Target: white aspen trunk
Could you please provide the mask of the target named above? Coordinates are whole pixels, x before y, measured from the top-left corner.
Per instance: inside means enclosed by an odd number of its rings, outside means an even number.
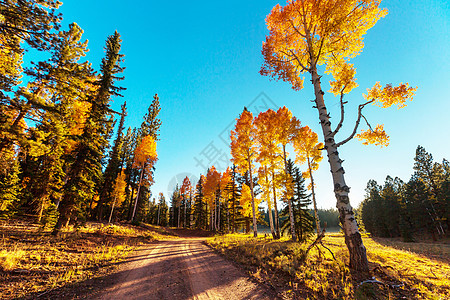
[[[276,236],[274,228],[272,212],[272,206],[270,201],[270,197],[266,200],[268,201],[268,205],[269,223],[271,232],[273,239],[276,239]],[[265,165],[265,175],[266,185],[269,186],[269,182],[267,172],[267,168]]]
[[[227,233],[231,232],[230,231],[230,225],[229,210],[229,204],[227,200]]]
[[[295,242],[297,240],[295,230],[294,216],[293,211],[291,199],[290,199],[287,197],[288,206],[289,210],[289,214],[292,239]],[[285,170],[285,176],[286,181],[288,179],[286,154],[285,145],[283,145],[283,155]],[[287,181],[286,183],[286,193],[287,191]]]
[[[180,228],[180,224],[181,210],[181,202],[180,205],[178,207],[178,216],[177,220],[178,219],[177,223],[177,227]]]
[[[253,221],[253,227],[254,237],[257,237],[257,229],[256,214],[254,196],[253,185],[253,181],[251,163],[249,158],[248,161],[249,172],[250,180],[250,187],[252,202]]]
[[[38,214],[38,223],[40,223],[42,219],[43,213],[45,203],[44,199],[46,198],[41,198],[39,211]]]
[[[336,206],[339,212],[340,220],[345,236],[345,242],[349,250],[350,262],[350,268],[365,272],[369,272],[368,262],[366,252],[358,227],[348,196],[350,188],[346,185],[344,177],[344,170],[342,166],[342,160],[340,159],[336,144],[332,132],[330,119],[324,101],[323,95],[324,93],[321,88],[321,83],[315,65],[314,59],[311,63],[310,73],[312,78],[312,82],[314,86],[315,97],[315,101],[318,112],[324,138],[325,147],[332,175],[334,190],[337,201]]]
[[[111,219],[112,219],[113,212],[115,205],[117,197],[115,196],[112,207],[109,218],[108,223],[111,223]]]
[[[276,238],[279,239],[280,239],[280,232],[279,221],[277,205],[276,189],[275,182],[275,175],[273,170],[272,172],[272,187],[273,193],[274,209],[275,213],[274,218],[275,216],[275,224]]]
[[[144,171],[145,167],[145,163],[141,171],[139,183],[136,197],[134,205],[133,213],[131,219],[132,222],[134,219],[135,214],[137,206],[138,198],[139,198],[140,190],[141,185]]]
[[[319,236],[321,234],[320,221],[318,215],[317,205],[316,202],[314,186],[314,182],[309,157],[307,157],[308,165],[308,169],[310,177],[311,183],[311,187],[313,202],[314,210],[314,214],[316,225],[317,236]]]
[[[184,205],[185,203],[184,208],[184,226],[186,229],[186,219],[187,213],[186,215],[187,211],[187,206],[186,199],[183,201],[185,202]]]
[[[220,199],[217,204],[218,206],[217,225],[218,223],[216,230],[219,231],[220,231],[220,226],[221,216],[221,212]]]
[[[159,227],[160,213],[160,204],[158,204],[158,211],[157,220],[157,224]]]

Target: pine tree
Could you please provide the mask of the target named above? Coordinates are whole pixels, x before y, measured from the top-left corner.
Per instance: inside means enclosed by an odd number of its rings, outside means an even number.
[[[292,211],[294,219],[294,230],[299,242],[306,240],[309,235],[315,230],[313,225],[314,219],[310,213],[308,207],[311,203],[311,201],[306,193],[304,178],[298,168],[294,166],[293,160],[289,159],[288,158],[286,171],[291,179],[293,189],[291,199]],[[286,205],[281,212],[281,217],[283,217],[283,221],[281,225],[281,229],[283,233],[291,232],[290,210],[288,205]]]
[[[135,139],[135,144],[138,145],[145,136],[150,136],[156,141],[158,141],[159,131],[160,127],[162,123],[158,116],[161,109],[160,107],[159,98],[157,94],[155,94],[152,101],[151,105],[149,106],[147,114],[144,116],[144,120],[141,124],[140,128],[136,130],[134,137]],[[145,196],[151,194],[150,189],[149,191],[150,186],[145,185],[140,187],[139,186],[135,189],[140,189],[139,198],[137,198],[137,214],[140,215],[139,209],[145,206],[146,200]],[[138,174],[131,172],[131,185],[135,186],[139,176]],[[131,200],[130,205],[129,219],[132,220],[132,212],[131,208],[132,202]],[[149,174],[154,172],[154,170],[150,170]]]
[[[205,179],[204,175],[200,175],[200,178],[197,183],[194,198],[195,199],[194,204],[194,223],[195,228],[202,229],[206,229],[208,221],[207,223],[206,203],[204,199],[204,192],[203,190]]]
[[[125,101],[121,108],[121,116],[117,132],[117,136],[114,142],[113,146],[109,155],[109,160],[103,176],[104,178],[100,194],[99,195],[99,202],[97,206],[97,214],[98,220],[102,220],[103,215],[104,203],[110,203],[113,197],[111,195],[113,183],[114,183],[119,173],[122,168],[121,154],[123,145],[123,135],[124,121],[127,114],[126,111],[126,103]]]
[[[0,105],[5,105],[11,100],[5,93],[11,92],[13,87],[19,83],[20,74],[22,71],[21,65],[23,55],[26,49],[21,46],[22,41],[30,47],[42,51],[50,49],[53,45],[54,40],[58,37],[56,33],[60,26],[59,24],[62,18],[60,14],[56,14],[56,10],[61,3],[53,0],[28,0],[26,1],[2,1],[0,4],[2,21],[0,23],[0,43],[2,46],[0,50]],[[13,101],[8,109],[16,109]],[[5,147],[3,144],[0,150]]]
[[[431,154],[427,152],[423,147],[419,145],[416,150],[415,162],[414,165],[415,175],[417,179],[421,180],[430,191],[430,195],[427,206],[429,206],[428,214],[436,228],[439,236],[445,236],[445,230],[442,221],[445,210],[445,202],[445,197],[440,197],[440,193],[439,179],[442,167],[438,164],[433,162],[433,158]]]
[[[54,234],[58,233],[63,225],[68,222],[73,212],[78,209],[82,217],[87,211],[86,202],[93,197],[95,186],[101,175],[101,164],[108,142],[106,138],[108,133],[108,122],[111,111],[109,107],[110,97],[119,95],[121,88],[114,86],[114,81],[120,78],[115,75],[123,70],[119,65],[123,55],[119,54],[120,48],[120,35],[116,32],[108,38],[106,44],[106,56],[102,61],[100,79],[95,83],[98,87],[96,94],[90,97],[91,109],[78,145],[75,151],[75,160],[68,172],[68,179],[65,185],[62,200],[59,206],[59,217],[54,230]]]
[[[32,193],[30,199],[25,199],[32,205],[38,204],[35,209],[38,213],[38,223],[41,219],[44,210],[51,200],[56,204],[61,194],[61,190],[64,183],[66,157],[64,155],[70,147],[74,134],[73,129],[79,125],[73,117],[72,106],[78,102],[86,102],[85,94],[89,94],[92,89],[89,82],[93,75],[89,62],[79,63],[80,58],[84,56],[87,51],[87,41],[81,41],[83,31],[76,23],[69,25],[69,31],[60,32],[52,50],[52,55],[49,60],[42,62],[27,70],[28,75],[35,78],[36,83],[42,81],[38,89],[45,89],[44,106],[36,106],[27,112],[23,111],[22,117],[29,113],[38,122],[36,126],[28,130],[26,142],[21,143],[22,151],[27,153],[27,161],[24,165],[24,174],[32,174],[31,179],[26,186]],[[20,122],[20,113],[14,122]]]

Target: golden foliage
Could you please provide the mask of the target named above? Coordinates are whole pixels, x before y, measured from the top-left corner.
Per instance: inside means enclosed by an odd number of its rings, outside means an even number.
[[[294,90],[302,89],[304,80],[300,75],[304,72],[308,72],[311,66],[327,64],[327,69],[331,71],[337,82],[343,82],[343,73],[338,71],[342,67],[342,63],[359,54],[363,47],[363,36],[378,20],[386,15],[387,11],[379,8],[380,0],[332,0],[326,1],[304,0],[302,1],[288,1],[284,7],[277,4],[266,18],[266,23],[270,32],[263,44],[262,52],[265,61],[260,73],[264,75],[269,75],[281,80],[289,82]]]
[[[232,162],[237,166],[240,173],[243,174],[249,169],[256,154],[256,130],[253,123],[253,117],[252,113],[247,110],[244,110],[238,119],[234,130],[231,131],[231,148]]]
[[[389,137],[384,130],[384,125],[377,124],[375,130],[369,129],[367,131],[361,130],[361,133],[355,136],[358,140],[363,141],[363,145],[375,144],[375,145],[383,147],[384,146],[388,146],[389,144]]]
[[[144,177],[141,184],[148,185],[154,183],[152,174],[153,170],[153,167],[157,160],[156,142],[154,138],[150,135],[143,137],[140,143],[136,148],[134,154],[134,161],[132,167],[142,169]]]
[[[157,161],[156,142],[154,138],[150,135],[148,135],[143,138],[141,142],[135,150],[135,157],[133,165],[134,168],[143,168],[144,165],[153,165]]]
[[[365,99],[369,101],[374,100],[373,104],[379,106],[383,108],[391,107],[393,105],[397,105],[398,109],[402,108],[406,106],[406,100],[412,101],[414,95],[417,88],[409,87],[409,84],[400,83],[400,85],[396,87],[393,87],[392,84],[388,84],[382,89],[379,81],[371,89],[367,89],[367,95],[363,95]]]
[[[119,206],[122,204],[126,197],[125,188],[126,190],[126,175],[124,171],[125,171],[123,168],[122,170],[115,180],[112,196],[115,200],[116,205]]]
[[[319,163],[323,158],[321,149],[324,147],[323,143],[318,143],[318,135],[314,132],[307,126],[305,126],[299,129],[298,133],[294,139],[294,147],[296,154],[296,162],[301,164],[307,162],[308,162],[308,167],[312,171],[318,169]],[[304,172],[303,175],[304,178],[310,178],[310,173],[308,169],[308,172]]]
[[[292,112],[285,106],[278,108],[276,115],[277,115],[277,121],[278,141],[281,145],[285,146],[292,141],[300,127],[300,122],[297,118],[292,116]]]
[[[4,47],[7,43],[8,38],[2,34],[0,34],[0,45],[3,45],[0,48],[0,74],[10,79],[17,79],[21,77],[22,69],[22,62],[23,54],[15,51],[11,51],[8,47]],[[3,23],[1,19],[2,15],[0,13],[0,24]],[[19,44],[18,40],[16,44]]]
[[[242,206],[242,215],[249,218],[253,216],[252,203],[252,199],[250,187],[244,183],[242,186],[241,196],[239,201],[241,206]],[[254,202],[255,202],[256,218],[258,218],[259,214],[259,210],[256,208],[260,205],[261,199],[255,197]]]
[[[341,62],[333,68],[331,68],[328,72],[332,74],[335,81],[330,81],[330,85],[331,87],[329,91],[335,95],[343,94],[347,94],[354,88],[358,87],[355,76],[357,70],[352,66],[354,65],[349,63]],[[330,68],[331,65],[327,65],[327,68]]]

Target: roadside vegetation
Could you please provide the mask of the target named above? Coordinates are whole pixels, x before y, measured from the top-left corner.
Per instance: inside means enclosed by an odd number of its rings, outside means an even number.
[[[57,288],[110,273],[128,255],[138,246],[167,238],[173,234],[161,227],[148,225],[136,226],[126,224],[118,225],[95,223],[88,223],[84,226],[76,228],[69,226],[58,236],[51,235],[51,229],[47,229],[24,220],[10,220],[9,224],[0,224],[1,235],[0,250],[0,299],[14,299],[27,296],[31,294],[39,296]]]
[[[369,237],[363,237],[364,243],[367,247],[367,252],[372,279],[368,280],[348,268],[348,255],[342,234],[329,234],[323,240],[323,246],[311,248],[306,256],[307,249],[311,242],[301,244],[290,241],[284,238],[277,240],[267,237],[259,236],[255,238],[242,234],[231,234],[207,239],[209,245],[227,257],[247,267],[251,275],[256,279],[272,286],[276,289],[287,286],[282,293],[286,298],[311,299],[448,299],[450,295],[450,248],[448,244],[422,244],[418,252],[416,247],[410,251],[406,250],[405,243],[397,242],[391,239],[379,239],[375,240]]]

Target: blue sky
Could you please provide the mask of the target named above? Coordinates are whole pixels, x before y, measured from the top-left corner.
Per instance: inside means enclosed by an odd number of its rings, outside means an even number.
[[[264,0],[196,1],[136,1],[126,5],[121,1],[108,1],[66,0],[61,7],[64,30],[72,22],[77,22],[85,32],[83,37],[89,40],[89,52],[87,58],[98,71],[106,37],[116,30],[122,35],[122,52],[125,56],[125,80],[119,84],[128,89],[123,92],[124,97],[114,99],[113,107],[118,109],[125,99],[129,110],[126,126],[136,127],[140,125],[154,94],[159,94],[162,109],[160,115],[163,123],[158,144],[159,160],[156,165],[155,183],[152,188],[154,196],[163,191],[166,197],[177,180],[181,181],[185,174],[199,175],[206,172],[195,159],[203,160],[202,165],[223,164],[220,160],[230,156],[228,147],[222,140],[223,134],[245,106],[252,104],[250,110],[256,113],[266,107],[287,106],[302,123],[319,132],[317,111],[312,108],[313,91],[306,73],[305,89],[298,92],[293,91],[288,84],[271,80],[258,74],[262,62],[261,47],[267,33],[265,18],[273,6],[281,2]],[[391,138],[390,147],[362,146],[356,139],[339,148],[348,184],[351,188],[350,201],[355,207],[364,198],[364,188],[370,178],[382,183],[388,175],[397,176],[407,181],[411,175],[416,146],[420,144],[439,161],[445,158],[450,159],[449,124],[450,102],[447,90],[450,86],[450,38],[449,34],[450,8],[448,1],[426,0],[394,0],[382,2],[381,6],[389,10],[389,14],[370,30],[365,38],[365,47],[361,55],[354,59],[359,87],[348,96],[345,126],[340,137],[345,138],[352,129],[356,116],[356,107],[363,100],[361,95],[378,80],[381,84],[406,82],[418,87],[416,98],[403,110],[367,107],[366,115],[373,124],[383,123]],[[335,206],[329,167],[325,158],[316,174],[318,207],[328,208]],[[325,99],[332,116],[332,125],[338,122],[338,101],[326,93]],[[322,82],[327,86],[328,79],[325,75]]]

